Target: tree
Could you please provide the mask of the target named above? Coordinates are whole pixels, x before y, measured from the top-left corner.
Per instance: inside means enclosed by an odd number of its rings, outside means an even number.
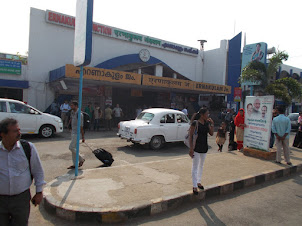
[[[16,60],[20,60],[24,66],[25,65],[27,64],[27,58],[29,57],[25,56],[26,57],[22,56],[21,55],[18,51],[15,57]]]
[[[242,70],[242,74],[239,82],[241,83],[248,82],[252,82],[258,85],[253,86],[255,90],[265,95],[267,94],[274,95],[276,99],[280,99],[288,105],[290,104],[294,98],[302,98],[302,87],[300,83],[296,80],[292,78],[285,78],[276,80],[270,84],[269,81],[271,77],[275,78],[276,73],[282,62],[288,60],[288,54],[283,51],[278,51],[270,58],[267,68],[264,63],[252,61]]]

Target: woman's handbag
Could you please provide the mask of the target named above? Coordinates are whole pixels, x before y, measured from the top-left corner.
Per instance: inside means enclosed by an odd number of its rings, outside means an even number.
[[[194,121],[196,125],[195,128],[195,130],[193,134],[193,150],[195,147],[196,142],[198,135],[198,121],[194,120],[196,121]],[[184,143],[189,149],[190,147],[190,130],[189,128],[187,135],[185,137]]]

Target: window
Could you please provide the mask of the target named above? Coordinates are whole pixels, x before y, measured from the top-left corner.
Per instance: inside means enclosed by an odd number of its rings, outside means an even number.
[[[178,123],[188,123],[189,121],[189,120],[185,115],[181,114],[177,114],[176,117]]]
[[[143,113],[142,113],[135,119],[141,119],[142,120],[149,121],[149,122],[153,119],[154,115],[155,114],[145,112]]]
[[[7,102],[0,102],[0,112],[7,112],[6,103]]]
[[[17,103],[9,102],[9,105],[12,113],[19,113],[30,114],[30,108],[25,105]]]
[[[175,123],[175,115],[173,114],[168,114],[164,116],[163,116],[160,121],[160,123]]]

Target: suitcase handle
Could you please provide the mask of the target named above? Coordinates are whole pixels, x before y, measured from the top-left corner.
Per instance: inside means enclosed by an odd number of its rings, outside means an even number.
[[[84,142],[85,145],[86,143],[86,147],[87,147],[93,152],[94,151],[87,142]]]

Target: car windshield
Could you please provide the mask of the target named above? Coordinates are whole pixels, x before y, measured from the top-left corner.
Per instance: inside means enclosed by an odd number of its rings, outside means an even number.
[[[297,114],[289,114],[288,118],[292,121],[294,121],[298,120],[299,115]]]
[[[149,122],[153,119],[154,115],[154,114],[146,112],[142,112],[136,119],[141,119],[142,120],[149,121]]]

